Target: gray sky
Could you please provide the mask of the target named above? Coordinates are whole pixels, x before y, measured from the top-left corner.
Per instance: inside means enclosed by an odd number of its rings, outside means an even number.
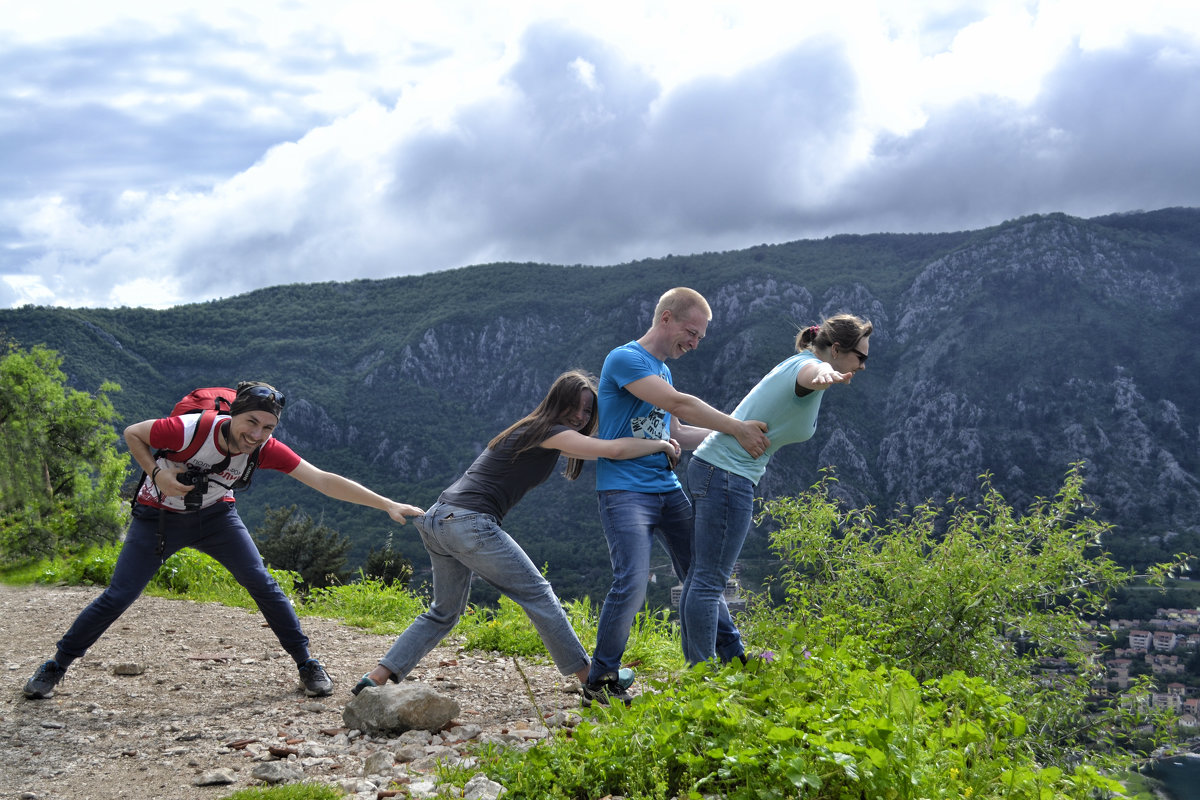
[[[596,265],[848,233],[949,231],[982,227],[1030,213],[1061,211],[1080,216],[1200,204],[1200,5],[1192,1],[1065,0],[1057,2],[782,2],[576,2],[569,0],[402,2],[110,2],[0,0],[0,305],[171,306],[286,283],[390,277],[502,260]]]

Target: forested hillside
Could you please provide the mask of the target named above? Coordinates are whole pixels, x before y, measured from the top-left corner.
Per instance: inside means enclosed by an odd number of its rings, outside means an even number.
[[[493,264],[413,277],[281,286],[227,299],[164,310],[27,308],[0,311],[0,335],[27,347],[42,343],[60,352],[72,387],[92,391],[107,379],[123,387],[112,399],[126,422],[162,415],[191,387],[261,378],[285,390],[289,402],[277,435],[317,466],[341,472],[399,500],[427,505],[461,471],[494,433],[533,407],[558,372],[578,366],[598,373],[606,351],[643,333],[659,293],[681,283],[702,291],[715,316],[700,350],[672,363],[676,386],[728,411],[771,366],[790,354],[795,330],[841,310],[867,317],[875,324],[869,369],[825,399],[815,439],[779,452],[759,489],[764,496],[792,493],[817,481],[821,466],[834,467],[840,497],[888,513],[896,506],[977,493],[983,472],[1017,508],[1057,489],[1070,463],[1085,461],[1086,489],[1116,529],[1107,545],[1118,558],[1133,561],[1192,547],[1200,534],[1200,406],[1196,356],[1200,334],[1191,314],[1200,299],[1200,209],[1170,209],[1085,220],[1055,214],[1021,219],[983,230],[950,234],[845,236],[601,267]],[[565,596],[599,595],[607,585],[608,565],[588,469],[575,485],[557,477],[533,492],[509,517],[510,528]],[[331,501],[279,475],[263,474],[238,504],[252,528],[265,507],[292,504],[354,538],[357,560],[393,526],[383,514]],[[746,576],[755,580],[768,567],[763,536],[750,537]],[[425,556],[409,527],[396,538],[421,574]],[[673,583],[663,558],[659,592]]]

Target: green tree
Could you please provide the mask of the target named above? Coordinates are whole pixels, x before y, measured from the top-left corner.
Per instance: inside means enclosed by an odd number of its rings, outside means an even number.
[[[341,583],[346,580],[346,555],[351,545],[351,540],[325,524],[315,521],[293,505],[287,508],[272,509],[267,507],[263,522],[255,531],[253,537],[265,562],[274,569],[294,571],[300,575],[304,590]]]
[[[126,476],[127,462],[115,447],[117,437],[112,425],[118,417],[107,395],[121,388],[106,381],[95,396],[66,387],[59,354],[42,346],[25,351],[10,342],[0,363],[0,562],[9,563],[28,558],[47,556],[92,544],[116,541],[126,522],[126,508],[119,491]]]
[[[373,548],[369,551],[363,566],[363,573],[366,577],[376,579],[388,586],[395,584],[406,586],[412,577],[412,566],[410,561],[392,548],[392,535],[389,531],[382,548]]]

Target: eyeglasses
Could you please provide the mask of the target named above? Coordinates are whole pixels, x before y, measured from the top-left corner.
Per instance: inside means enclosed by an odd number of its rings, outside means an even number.
[[[285,406],[286,401],[284,395],[277,390],[263,386],[253,386],[244,390],[241,394],[257,398],[268,399],[275,404],[281,409]]]

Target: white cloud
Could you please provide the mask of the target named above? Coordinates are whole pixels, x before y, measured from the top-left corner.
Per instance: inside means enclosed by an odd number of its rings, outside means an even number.
[[[794,4],[755,2],[564,3],[547,1],[420,4],[312,3],[69,4],[50,1],[19,6],[0,39],[0,304],[165,305],[239,293],[265,285],[397,275],[497,260],[602,263],[848,232],[959,229],[1044,210],[1083,214],[1200,203],[1200,157],[1191,143],[1200,105],[1200,12],[1183,2],[969,2]]]

